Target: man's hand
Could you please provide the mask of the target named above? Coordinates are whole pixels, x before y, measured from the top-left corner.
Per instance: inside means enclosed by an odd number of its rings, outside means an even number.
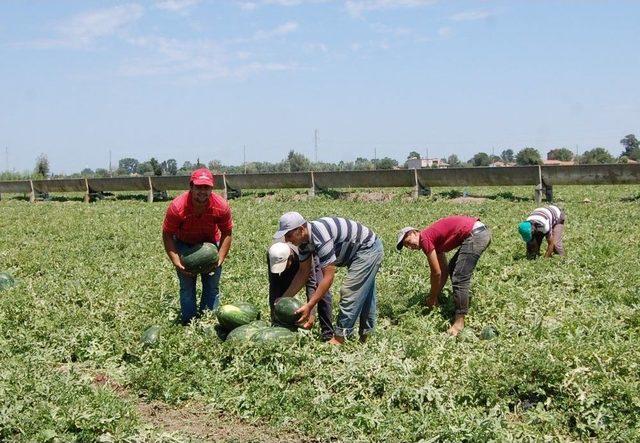
[[[311,321],[311,325],[313,325],[314,318],[310,318],[313,316],[311,316],[312,306],[308,303],[306,304],[305,304],[297,310],[294,312],[297,314],[301,314],[300,318],[297,323],[299,325],[303,327],[304,328],[306,324],[310,321]]]
[[[306,329],[308,330],[312,328],[315,322],[315,317],[314,315],[310,315],[307,321],[302,325],[300,326],[304,329]]]
[[[194,274],[190,273],[192,272],[187,271],[183,264],[182,264],[180,260],[174,260],[173,262],[174,266],[177,270],[179,272],[189,277],[194,277]]]
[[[427,298],[426,297],[424,304],[426,307],[431,308],[438,306],[438,298],[436,295],[435,297],[431,296]]]

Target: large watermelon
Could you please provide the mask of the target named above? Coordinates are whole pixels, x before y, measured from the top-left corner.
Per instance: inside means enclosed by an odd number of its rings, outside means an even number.
[[[281,297],[274,303],[274,320],[279,324],[286,326],[295,326],[301,316],[300,312],[297,314],[294,312],[304,305],[297,299],[292,297]]]
[[[0,290],[3,290],[8,289],[14,286],[15,285],[15,281],[11,275],[7,273],[3,272],[1,273],[0,274]]]
[[[232,330],[226,337],[226,341],[231,342],[237,342],[248,341],[252,338],[254,334],[263,329],[268,328],[267,324],[261,321],[255,321],[248,324],[240,326]]]
[[[258,331],[252,336],[251,340],[255,342],[261,343],[268,342],[290,342],[295,340],[296,334],[283,327],[268,327]]]
[[[223,305],[217,310],[217,318],[221,327],[227,331],[231,331],[240,326],[248,324],[255,320],[257,320],[259,316],[259,312],[256,307],[248,303],[241,302],[239,303]]]
[[[152,346],[156,344],[159,338],[160,334],[160,326],[154,325],[145,330],[141,337],[140,341],[143,345]]]
[[[204,273],[209,273],[214,270],[217,265],[218,259],[218,249],[214,244],[205,242],[205,243],[195,245],[184,252],[181,256],[181,260],[183,265],[187,271],[197,274]]]

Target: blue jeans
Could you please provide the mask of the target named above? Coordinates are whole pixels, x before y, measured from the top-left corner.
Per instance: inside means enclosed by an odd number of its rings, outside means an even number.
[[[199,308],[197,308],[196,301],[196,292],[197,276],[190,277],[178,271],[177,273],[180,285],[181,323],[186,326],[193,318],[198,316],[205,310],[214,310],[219,304],[219,283],[223,266],[218,266],[211,275],[207,274],[201,274],[202,284],[202,295]],[[182,253],[192,246],[178,240],[175,240],[178,252]]]
[[[381,240],[378,237],[371,247],[359,250],[354,259],[348,267],[348,271],[340,291],[341,296],[339,305],[340,309],[335,330],[335,335],[341,337],[348,337],[352,335],[357,320],[359,319],[359,335],[364,336],[370,334],[375,326],[377,309],[376,304],[376,275],[382,262],[384,252]]]

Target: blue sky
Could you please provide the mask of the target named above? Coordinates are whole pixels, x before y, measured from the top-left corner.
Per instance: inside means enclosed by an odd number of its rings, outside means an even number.
[[[111,149],[113,161],[126,157],[208,161],[216,158],[226,164],[242,164],[245,144],[247,161],[279,161],[292,148],[314,159],[314,129],[319,131],[319,160],[334,161],[376,156],[403,160],[411,149],[440,158],[454,153],[465,160],[480,151],[500,153],[503,149],[533,146],[543,152],[561,145],[582,151],[603,145],[616,155],[622,150],[618,140],[630,132],[640,136],[640,2],[557,1],[331,0],[176,0],[121,2],[97,1],[31,1],[3,0],[0,4],[0,170],[7,169],[5,154],[8,148],[10,170],[32,169],[40,152],[48,155],[54,173],[107,166]]]

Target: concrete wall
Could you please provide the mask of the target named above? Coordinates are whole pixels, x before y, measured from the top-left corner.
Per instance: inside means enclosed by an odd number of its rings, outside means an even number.
[[[225,179],[228,188],[239,190],[243,189],[316,188],[365,188],[388,187],[411,187],[416,185],[416,177],[420,186],[429,187],[462,186],[494,186],[539,185],[541,176],[545,185],[640,184],[640,164],[609,164],[604,165],[553,166],[535,166],[500,168],[468,168],[366,171],[311,172],[258,174],[217,175],[215,188],[220,190],[225,188]],[[161,191],[188,189],[189,176],[145,177],[96,178],[87,180],[91,192],[108,191],[150,191],[150,181],[153,189]],[[35,192],[85,192],[86,188],[85,179],[61,179],[63,180],[4,181],[0,183],[0,193],[30,193],[32,184]]]

